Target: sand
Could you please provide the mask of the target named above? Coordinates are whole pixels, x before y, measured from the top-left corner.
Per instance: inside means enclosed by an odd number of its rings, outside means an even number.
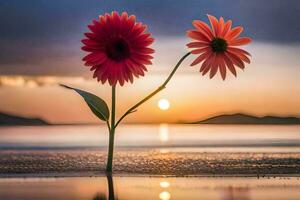
[[[139,149],[116,149],[114,160],[114,173],[121,175],[147,175],[194,176],[253,176],[257,177],[286,175],[291,176],[300,176],[300,153],[281,153],[237,152],[233,153],[227,152],[172,152],[155,150]],[[0,177],[21,176],[95,176],[104,174],[106,158],[106,151],[104,150],[46,150],[4,150],[0,151]]]

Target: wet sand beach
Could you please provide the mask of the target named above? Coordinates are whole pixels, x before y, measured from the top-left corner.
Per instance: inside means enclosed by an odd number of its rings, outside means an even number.
[[[122,175],[130,174],[133,175],[160,175],[183,176],[201,176],[205,175],[212,176],[232,175],[237,176],[243,175],[250,176],[261,176],[292,175],[296,176],[300,175],[300,153],[284,153],[242,152],[202,152],[182,150],[162,149],[133,149],[116,149],[114,161],[114,173]],[[105,173],[106,154],[106,150],[86,150],[4,150],[0,151],[0,177],[15,175],[24,176],[35,174],[41,176],[51,174],[54,176],[81,176],[100,175]]]

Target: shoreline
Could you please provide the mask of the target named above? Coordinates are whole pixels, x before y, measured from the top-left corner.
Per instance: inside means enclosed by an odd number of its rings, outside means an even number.
[[[115,177],[132,177],[155,178],[258,178],[256,179],[265,178],[300,178],[300,174],[206,174],[188,175],[184,175],[162,174],[142,174],[120,173],[114,173],[110,176]],[[69,173],[51,173],[35,174],[31,173],[27,174],[0,174],[0,179],[4,179],[25,178],[23,179],[32,178],[89,178],[106,177],[107,175],[103,172],[89,172],[81,173],[71,172]]]

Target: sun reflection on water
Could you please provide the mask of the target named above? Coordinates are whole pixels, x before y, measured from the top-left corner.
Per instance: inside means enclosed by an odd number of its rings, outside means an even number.
[[[170,193],[166,191],[164,191],[159,194],[159,198],[162,200],[169,200],[171,197]]]
[[[160,187],[164,188],[168,188],[170,185],[171,184],[167,181],[164,181],[160,182]]]
[[[171,194],[167,191],[163,191],[159,194],[159,198],[162,200],[169,200],[171,198]],[[170,185],[171,184],[167,181],[161,181],[159,185],[160,185],[160,187],[165,189],[169,187]]]
[[[169,140],[169,128],[168,124],[160,124],[159,127],[159,140],[162,142],[168,142]]]

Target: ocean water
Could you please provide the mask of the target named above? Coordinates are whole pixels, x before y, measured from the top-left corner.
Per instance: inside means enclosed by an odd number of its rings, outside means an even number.
[[[299,152],[300,146],[300,125],[287,125],[283,126],[279,125],[178,125],[161,124],[157,125],[122,125],[117,128],[115,143],[116,148],[155,148],[175,150],[180,148],[184,151],[222,151],[239,152],[244,151],[248,152],[252,151],[256,152],[261,151]],[[100,125],[72,125],[67,126],[28,126],[6,127],[0,127],[0,149],[56,149],[63,148],[67,149],[78,148],[105,148],[108,144],[108,134],[106,126]]]
[[[0,199],[11,200],[104,200],[108,199],[113,200],[136,200],[140,199],[149,200],[225,200],[299,200],[300,194],[300,179],[291,177],[271,178],[261,178],[241,177],[237,178],[227,177],[220,178],[220,177],[154,177],[94,177],[90,178],[86,177],[80,178],[28,178],[24,179],[18,178],[0,179]]]

